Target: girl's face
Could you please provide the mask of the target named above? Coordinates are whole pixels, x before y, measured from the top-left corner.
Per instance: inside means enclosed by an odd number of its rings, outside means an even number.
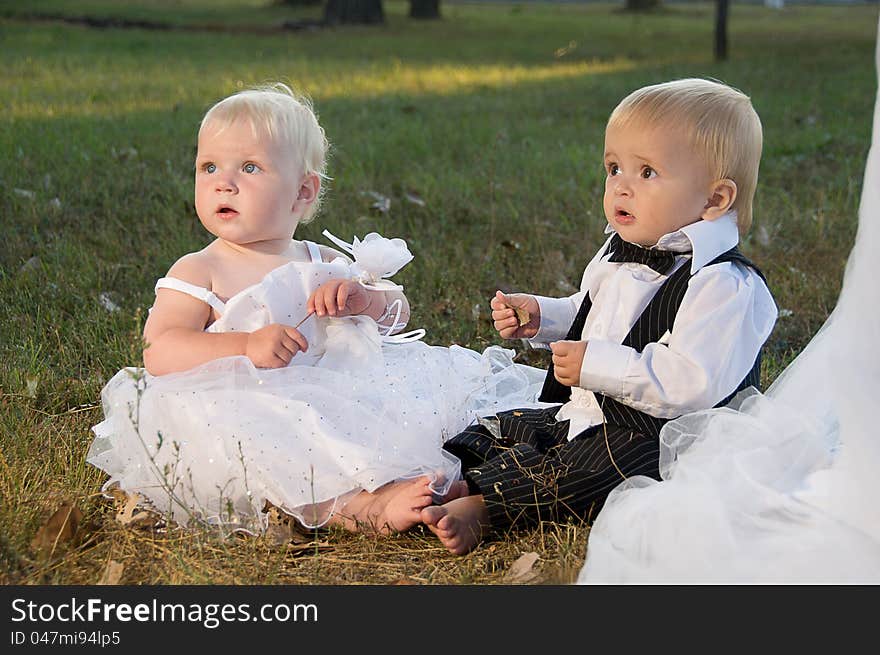
[[[239,245],[252,245],[280,240],[290,241],[303,211],[298,196],[302,183],[301,174],[290,153],[272,141],[255,133],[248,121],[240,120],[221,128],[208,122],[199,133],[195,178],[195,205],[200,221],[209,232],[221,239]]]
[[[678,130],[665,128],[647,128],[629,125],[624,128],[610,126],[605,132],[605,160],[606,180],[604,198],[604,209],[607,220],[624,240],[647,247],[655,245],[660,237],[704,218],[712,197],[713,179],[701,156],[691,149],[686,138]]]

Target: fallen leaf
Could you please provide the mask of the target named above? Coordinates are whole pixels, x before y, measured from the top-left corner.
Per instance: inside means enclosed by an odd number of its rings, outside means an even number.
[[[390,198],[375,191],[369,190],[365,191],[361,191],[361,195],[371,196],[376,201],[369,207],[383,213],[387,213],[390,209]]]
[[[539,558],[538,554],[534,552],[529,552],[521,555],[510,567],[503,577],[504,582],[509,583],[517,583],[522,584],[530,581],[537,577],[538,573],[532,569]]]
[[[412,193],[405,193],[403,197],[408,202],[415,205],[423,207],[426,205],[425,201],[417,195]]]
[[[72,540],[76,533],[83,516],[81,510],[73,503],[65,501],[48,519],[44,525],[39,528],[30,545],[33,551],[54,552],[57,547]]]
[[[18,273],[23,273],[31,271],[34,271],[39,269],[41,265],[41,259],[37,256],[31,256],[20,268]]]
[[[567,46],[560,47],[555,50],[554,54],[556,58],[560,58],[577,48],[577,42],[573,40],[570,40]]]
[[[30,398],[35,399],[37,394],[37,390],[39,382],[39,378],[35,376],[28,376],[26,380],[26,396]]]
[[[100,579],[96,584],[99,585],[115,585],[119,584],[124,568],[123,564],[114,560],[109,560]]]
[[[272,545],[281,545],[285,543],[303,544],[312,541],[305,528],[301,528],[297,520],[266,500],[263,509],[267,514],[267,528],[263,535],[264,539]]]
[[[109,292],[103,292],[99,294],[99,301],[102,306],[109,312],[115,312],[120,309],[118,305],[114,303],[110,296]]]
[[[512,307],[517,317],[518,322],[519,326],[523,326],[530,322],[530,313],[523,308],[519,307]]]
[[[122,492],[126,498],[124,505],[118,510],[115,518],[117,522],[123,525],[131,525],[145,520],[151,518],[152,513],[146,510],[138,510],[138,506],[144,499],[138,494],[126,494]]]
[[[114,147],[111,148],[111,153],[116,159],[123,160],[137,157],[138,152],[135,148],[128,146],[130,147],[123,147],[118,150]]]

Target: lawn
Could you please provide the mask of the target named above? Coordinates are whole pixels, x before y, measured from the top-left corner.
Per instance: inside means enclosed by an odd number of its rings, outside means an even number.
[[[800,352],[833,309],[855,228],[876,87],[873,59],[877,5],[764,7],[734,4],[730,16],[730,57],[722,63],[712,60],[713,4],[674,4],[651,14],[628,14],[611,4],[443,4],[441,21],[411,21],[404,2],[385,2],[385,26],[281,29],[282,22],[317,18],[317,8],[290,10],[257,0],[43,1],[36,7],[0,0],[0,238],[0,583],[94,584],[116,563],[123,583],[351,584],[355,583],[490,584],[504,582],[511,564],[524,552],[540,555],[528,583],[573,582],[585,557],[589,528],[578,524],[552,525],[486,543],[466,557],[454,558],[425,530],[382,538],[332,532],[280,544],[256,538],[219,539],[207,533],[120,525],[112,503],[101,496],[102,473],[83,461],[91,439],[89,428],[101,420],[100,389],[120,367],[140,364],[140,334],[155,280],[181,255],[209,242],[193,210],[193,156],[197,124],[208,105],[241,87],[268,80],[284,80],[311,96],[332,145],[329,192],[319,218],[298,230],[297,237],[321,241],[323,228],[345,238],[373,231],[406,239],[416,259],[398,275],[413,305],[412,327],[425,327],[429,344],[457,343],[480,350],[499,341],[491,329],[487,301],[496,288],[560,295],[572,293],[584,266],[603,239],[601,154],[604,122],[618,100],[637,86],[683,76],[716,77],[749,93],[764,124],[765,145],[752,229],[742,248],[765,271],[782,313],[766,349],[762,378],[766,386]],[[83,512],[78,534],[49,553],[30,547],[41,525],[66,500]],[[544,366],[545,356],[510,344],[524,361]],[[372,208],[377,193],[391,200],[386,212]],[[114,23],[117,27],[89,27],[86,16]],[[125,27],[124,22],[149,21],[150,27]]]

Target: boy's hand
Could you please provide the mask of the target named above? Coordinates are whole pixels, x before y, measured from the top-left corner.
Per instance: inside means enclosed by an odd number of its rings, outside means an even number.
[[[245,354],[258,368],[279,368],[287,366],[296,353],[301,351],[305,352],[308,348],[308,343],[304,336],[296,329],[290,326],[279,324],[271,324],[249,334]]]
[[[506,339],[519,338],[532,338],[537,334],[540,321],[540,308],[534,296],[527,294],[505,294],[499,290],[491,300],[492,316],[495,328],[501,337]]]
[[[552,359],[554,367],[554,376],[560,383],[570,387],[578,386],[580,382],[580,374],[587,345],[587,341],[557,341],[549,344],[553,354]]]
[[[370,305],[369,292],[357,281],[336,279],[320,285],[310,297],[307,304],[307,312],[315,312],[318,317],[327,316],[345,316],[362,314]]]

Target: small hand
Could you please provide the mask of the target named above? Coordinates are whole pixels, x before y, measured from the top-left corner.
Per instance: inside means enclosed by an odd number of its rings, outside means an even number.
[[[300,351],[305,352],[308,348],[308,343],[304,336],[295,328],[280,324],[271,324],[249,334],[246,347],[246,356],[259,368],[279,368],[288,365],[292,358]]]
[[[553,354],[552,359],[554,367],[554,376],[560,383],[570,387],[578,386],[580,382],[580,374],[587,346],[587,341],[557,341],[549,344]]]
[[[369,292],[358,282],[351,280],[332,280],[319,286],[308,299],[307,306],[308,313],[314,311],[319,317],[328,316],[339,316],[358,315],[364,312],[370,304]]]
[[[506,339],[519,338],[531,338],[537,334],[540,321],[540,308],[534,296],[527,294],[506,294],[497,290],[495,296],[490,300],[490,305],[495,328],[501,337]],[[522,322],[517,314],[517,309],[526,322]]]

